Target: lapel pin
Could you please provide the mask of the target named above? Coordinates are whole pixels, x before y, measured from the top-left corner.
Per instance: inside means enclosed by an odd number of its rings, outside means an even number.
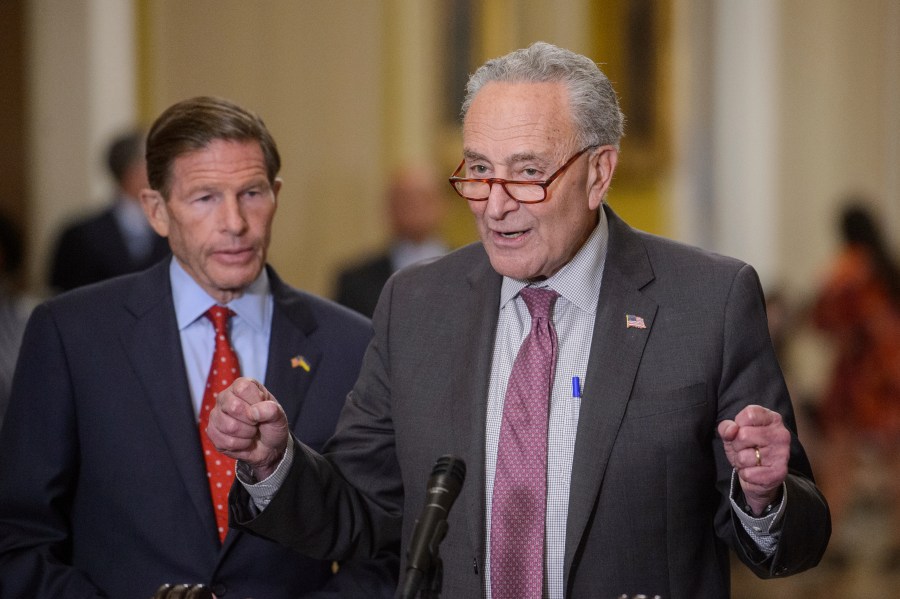
[[[630,314],[626,314],[626,328],[646,329],[646,325],[644,320],[642,317]]]
[[[291,358],[291,368],[303,368],[306,372],[310,372],[310,365],[302,355],[298,355]]]

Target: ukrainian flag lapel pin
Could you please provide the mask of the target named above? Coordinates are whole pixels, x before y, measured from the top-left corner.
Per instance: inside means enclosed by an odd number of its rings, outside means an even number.
[[[310,372],[310,366],[308,362],[303,355],[297,355],[291,358],[291,368],[301,368],[307,372]]]

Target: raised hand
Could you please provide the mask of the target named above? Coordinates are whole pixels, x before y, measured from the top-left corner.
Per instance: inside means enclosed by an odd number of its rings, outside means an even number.
[[[791,437],[790,433],[784,425],[780,414],[757,405],[750,405],[741,410],[733,420],[724,420],[718,424],[718,433],[722,440],[727,458],[736,471],[746,499],[754,514],[761,514],[767,506],[778,499],[782,483],[787,476]]]
[[[246,463],[252,468],[258,480],[263,480],[271,474],[282,459],[290,436],[287,418],[281,406],[262,384],[255,380],[243,377],[235,380],[233,384],[218,395],[216,405],[211,413],[207,433],[218,451],[228,456]]]

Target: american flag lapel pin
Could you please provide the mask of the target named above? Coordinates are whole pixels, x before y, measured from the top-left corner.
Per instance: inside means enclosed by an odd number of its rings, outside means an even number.
[[[300,367],[307,372],[310,372],[310,366],[306,359],[301,355],[296,356],[292,357],[290,362],[292,368],[296,368]]]
[[[639,316],[630,314],[626,314],[626,328],[646,329],[646,325],[644,319]]]

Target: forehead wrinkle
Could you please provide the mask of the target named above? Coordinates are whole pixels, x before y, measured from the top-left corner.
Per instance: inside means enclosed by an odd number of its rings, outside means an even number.
[[[482,154],[488,150],[509,153],[498,157],[496,162],[510,165],[535,160],[545,167],[564,160],[569,149],[577,144],[576,135],[569,120],[568,105],[556,102],[556,87],[542,84],[499,84],[497,88],[493,83],[484,88],[475,99],[462,125],[466,159],[492,161]],[[548,101],[536,103],[532,100],[539,95]]]
[[[552,139],[555,129],[542,119],[530,119],[523,115],[519,122],[499,125],[489,118],[467,122],[463,132],[471,137],[484,138],[495,141],[506,141],[532,138],[540,140]]]
[[[182,159],[176,160],[172,181],[174,187],[182,187],[186,193],[194,193],[198,191],[215,191],[230,187],[244,188],[260,184],[264,181],[268,184],[268,178],[264,163],[256,157],[244,157],[224,159],[217,153],[212,152],[187,155]]]

